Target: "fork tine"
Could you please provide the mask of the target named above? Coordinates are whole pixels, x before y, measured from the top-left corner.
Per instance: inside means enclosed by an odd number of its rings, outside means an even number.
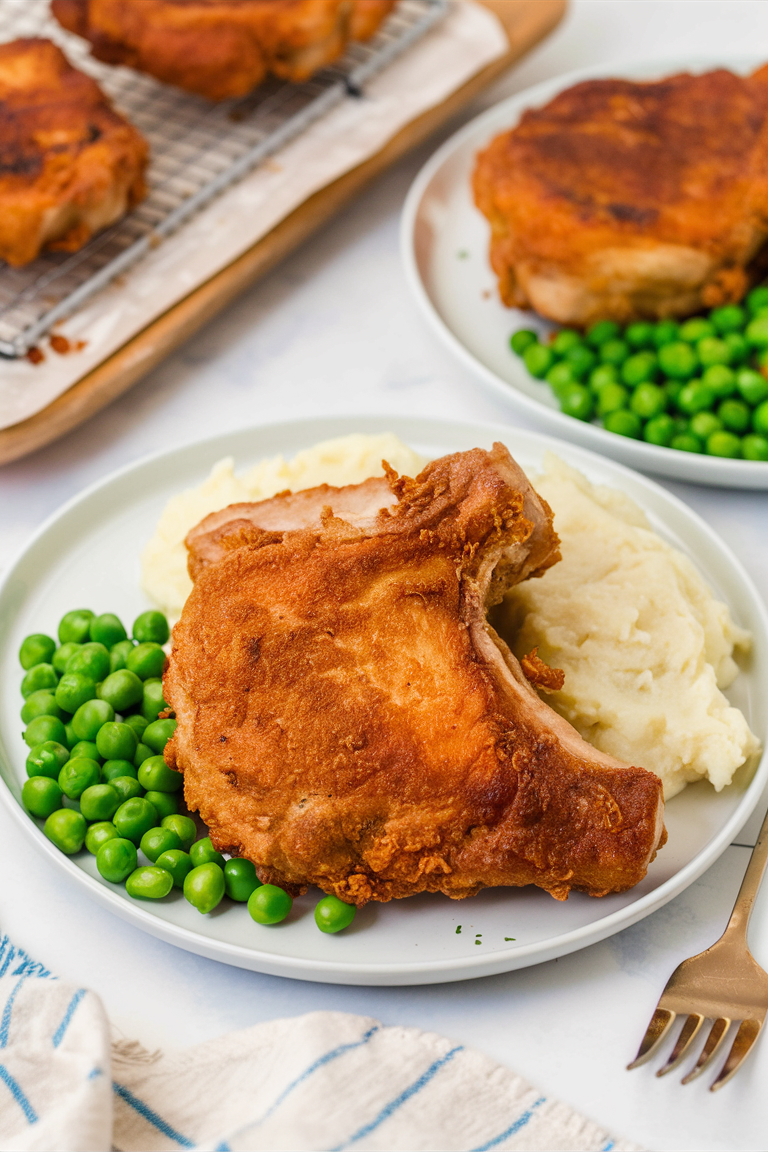
[[[702,1025],[704,1017],[692,1012],[687,1018],[668,1060],[655,1074],[658,1078],[674,1070],[684,1057]]]
[[[761,1030],[762,1021],[747,1019],[741,1023],[725,1063],[718,1076],[710,1087],[710,1091],[716,1091],[726,1084],[733,1076],[741,1065],[751,1050]]]
[[[650,1058],[665,1035],[676,1017],[676,1013],[670,1010],[657,1007],[646,1032],[634,1061],[627,1066],[627,1070],[631,1070],[637,1067]]]
[[[682,1084],[689,1083],[700,1075],[711,1062],[719,1050],[731,1023],[729,1018],[720,1017],[715,1020],[695,1066],[682,1080]]]

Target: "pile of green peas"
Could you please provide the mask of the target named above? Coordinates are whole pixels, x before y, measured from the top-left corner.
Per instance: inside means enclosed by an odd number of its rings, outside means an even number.
[[[768,284],[751,290],[742,304],[726,305],[680,323],[670,320],[632,323],[623,328],[611,321],[600,321],[583,333],[563,327],[545,344],[531,330],[519,330],[509,339],[513,351],[520,356],[530,374],[549,383],[564,413],[583,421],[594,421],[614,433],[672,449],[734,459],[768,462]]]
[[[44,821],[43,834],[65,854],[74,855],[84,848],[95,856],[98,873],[110,883],[123,884],[128,895],[137,899],[162,899],[177,887],[191,905],[204,915],[214,910],[226,896],[235,903],[246,903],[251,918],[259,924],[276,924],[288,917],[293,898],[279,886],[261,883],[250,860],[222,857],[207,835],[199,839],[196,821],[180,810],[181,774],[167,767],[162,753],[176,726],[161,692],[169,627],[164,614],[150,609],[135,619],[130,640],[118,616],[81,609],[66,613],[58,625],[58,642],[44,633],[29,634],[22,643],[18,656],[25,673],[21,684],[23,737],[30,750],[26,760],[27,778],[22,788],[22,802],[30,815]],[[335,933],[350,925],[356,909],[333,896],[324,896],[315,907],[315,921],[322,932]]]

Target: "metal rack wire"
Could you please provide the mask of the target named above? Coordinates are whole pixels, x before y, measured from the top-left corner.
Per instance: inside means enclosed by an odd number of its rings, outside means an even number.
[[[343,59],[301,85],[269,80],[244,99],[214,104],[122,67],[107,66],[91,58],[84,42],[64,31],[49,14],[48,5],[40,0],[0,0],[0,43],[23,36],[43,36],[59,44],[76,67],[93,75],[118,108],[149,141],[151,152],[147,198],[119,222],[92,238],[77,254],[45,253],[24,268],[13,268],[0,261],[0,356],[15,358],[25,355],[48,330],[125,270],[236,180],[274,153],[342,101],[360,96],[367,81],[428,31],[444,15],[450,0],[402,0],[371,42],[352,44]]]

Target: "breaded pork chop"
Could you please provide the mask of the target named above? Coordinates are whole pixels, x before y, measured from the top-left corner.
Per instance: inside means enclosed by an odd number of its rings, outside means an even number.
[[[75,252],[96,232],[117,220],[145,195],[144,174],[149,152],[142,135],[117,113],[94,80],[73,68],[58,47],[44,39],[21,39],[0,46],[0,258],[18,267],[34,259],[45,246]]]
[[[474,199],[491,224],[490,256],[504,304],[533,309],[557,322],[581,326],[606,317],[623,323],[633,319],[681,316],[740,298],[748,287],[749,267],[768,237],[768,85],[762,72],[746,78],[721,69],[698,76],[679,74],[651,84],[615,79],[585,81],[563,92],[546,106],[526,111],[517,127],[496,137],[478,156],[474,177]]]
[[[536,884],[561,900],[574,888],[598,895],[629,888],[641,879],[663,836],[661,781],[650,772],[618,762],[592,748],[536,695],[509,649],[488,624],[485,609],[521,578],[541,573],[560,558],[550,510],[502,445],[441,458],[412,480],[389,473],[388,507],[366,521],[351,488],[315,492],[282,497],[231,510],[231,539],[227,542],[225,513],[189,539],[195,585],[176,627],[163,692],[179,720],[165,759],[183,772],[188,807],[199,811],[217,848],[253,860],[261,878],[297,892],[310,883],[357,904],[436,890],[458,899],[487,886]],[[355,508],[355,525],[333,512],[343,501]],[[286,530],[275,522],[280,499],[286,502]]]
[[[395,0],[139,0],[52,0],[52,13],[65,28],[89,40],[94,55],[108,63],[124,64],[183,89],[216,100],[243,96],[270,74],[292,81],[302,81],[343,54],[350,40],[369,39],[393,7]]]

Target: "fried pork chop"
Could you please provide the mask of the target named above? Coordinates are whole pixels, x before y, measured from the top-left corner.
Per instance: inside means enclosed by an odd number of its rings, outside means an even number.
[[[115,111],[94,80],[73,68],[58,47],[44,39],[21,39],[0,46],[0,258],[17,267],[32,261],[45,246],[69,252],[76,251],[96,232],[116,221],[146,194],[143,176],[149,155],[144,138]]]
[[[437,890],[459,899],[487,886],[536,884],[561,900],[574,888],[596,895],[627,889],[641,880],[663,837],[661,782],[652,772],[623,764],[595,750],[537,696],[508,648],[486,621],[486,609],[517,581],[540,574],[560,558],[551,513],[501,444],[490,452],[475,450],[435,460],[415,479],[389,477],[344,489],[318,489],[231,508],[206,519],[187,539],[195,585],[176,628],[163,691],[179,722],[165,753],[168,763],[184,772],[185,800],[204,820],[218,849],[252,859],[262,879],[298,892],[310,883],[357,904]],[[349,520],[335,513],[352,508]]]
[[[682,73],[651,84],[615,79],[585,81],[563,92],[543,108],[526,110],[517,127],[496,137],[478,157],[474,175],[475,202],[491,224],[490,258],[505,305],[533,309],[554,321],[581,326],[606,317],[623,323],[637,318],[681,316],[741,298],[749,284],[749,267],[765,244],[768,233],[768,79],[765,69],[747,78],[722,69],[697,76]]]
[[[215,100],[242,97],[270,74],[292,81],[302,81],[343,54],[350,40],[369,39],[393,7],[395,0],[142,0],[138,3],[121,0],[52,0],[52,12],[64,27],[90,41],[94,56],[111,64],[124,64],[183,89]]]

